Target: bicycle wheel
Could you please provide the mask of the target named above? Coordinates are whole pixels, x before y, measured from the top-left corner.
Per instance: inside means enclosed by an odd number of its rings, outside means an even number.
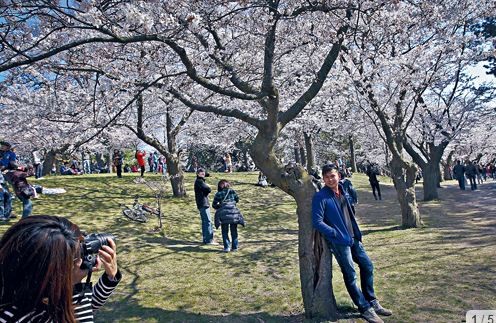
[[[147,218],[141,213],[131,209],[127,208],[128,209],[125,209],[121,212],[129,219],[138,222],[142,223],[147,222]]]
[[[143,210],[147,212],[151,213],[158,216],[159,215],[159,211],[156,209],[147,205],[143,204],[142,207]]]

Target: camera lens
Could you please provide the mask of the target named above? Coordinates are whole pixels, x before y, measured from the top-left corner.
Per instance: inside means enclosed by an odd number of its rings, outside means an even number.
[[[98,252],[104,245],[108,245],[108,240],[109,238],[115,241],[115,237],[111,234],[105,233],[94,233],[87,235],[84,239],[84,243],[86,251],[86,253],[90,254],[94,254]]]

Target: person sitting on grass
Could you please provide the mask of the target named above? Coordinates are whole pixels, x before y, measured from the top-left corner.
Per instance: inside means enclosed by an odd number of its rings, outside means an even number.
[[[220,225],[222,229],[222,235],[224,250],[224,252],[235,251],[239,250],[237,226],[238,224],[245,225],[244,219],[236,204],[239,200],[237,193],[232,189],[230,183],[226,180],[220,180],[218,184],[218,191],[215,195],[213,200],[212,207],[217,210],[215,214],[214,222],[217,229]],[[232,244],[232,247],[229,238],[229,228],[231,232]]]
[[[63,175],[75,175],[73,170],[69,167],[69,163],[67,162],[65,162],[61,165],[60,170],[60,174]]]
[[[103,306],[114,290],[121,279],[121,275],[117,265],[116,245],[111,239],[98,251],[97,262],[92,271],[99,270],[102,265],[105,271],[96,284],[92,286],[90,282],[81,283],[82,278],[90,274],[88,270],[81,269],[82,260],[83,236],[79,228],[67,219],[55,216],[42,215],[22,219],[7,230],[0,240],[0,277],[2,284],[0,291],[0,322],[94,322],[94,311]]]

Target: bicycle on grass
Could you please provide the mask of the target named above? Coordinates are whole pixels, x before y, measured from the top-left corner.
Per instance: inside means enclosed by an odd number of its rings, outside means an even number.
[[[126,205],[122,205],[123,207],[122,213],[129,219],[134,221],[143,223],[148,221],[148,216],[152,214],[156,216],[162,217],[161,211],[148,205],[139,203],[139,197],[140,196],[136,195],[132,207]]]
[[[159,231],[163,228],[162,222],[163,214],[161,210],[162,200],[165,196],[168,176],[162,176],[160,181],[148,181],[143,178],[139,177],[133,181],[137,184],[144,184],[155,193],[156,204],[157,206],[156,208],[148,205],[139,203],[139,197],[140,196],[136,195],[132,207],[130,207],[122,204],[123,208],[122,213],[129,219],[138,222],[143,223],[148,221],[148,216],[155,215],[158,219],[159,226],[155,228],[155,231]]]

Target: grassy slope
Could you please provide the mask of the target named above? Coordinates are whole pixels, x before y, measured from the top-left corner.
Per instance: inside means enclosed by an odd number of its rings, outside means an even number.
[[[188,197],[182,200],[166,198],[164,228],[162,233],[150,232],[157,223],[155,218],[146,224],[132,223],[121,216],[119,203],[131,204],[134,194],[141,194],[146,202],[153,203],[151,191],[144,185],[132,183],[133,176],[126,176],[122,179],[104,175],[48,178],[37,182],[47,187],[65,187],[68,193],[56,196],[43,196],[35,201],[34,214],[54,214],[66,216],[89,232],[113,232],[118,238],[119,263],[124,275],[123,281],[114,295],[97,317],[99,322],[262,322],[302,321],[302,304],[299,283],[297,245],[297,224],[293,199],[275,188],[259,188],[254,186],[258,174],[215,174],[206,180],[214,189],[218,180],[225,177],[231,180],[241,199],[239,206],[248,222],[246,228],[240,228],[240,252],[223,254],[221,245],[201,246],[200,218],[195,206],[192,190],[193,174],[188,174],[187,181]],[[374,201],[367,182],[363,175],[355,175],[352,179],[359,192],[358,216],[364,236],[364,244],[374,262],[377,296],[396,313],[388,322],[460,322],[468,309],[496,309],[496,291],[494,287],[496,269],[495,208],[491,202],[496,195],[494,189],[477,192],[461,192],[453,188],[441,189],[441,201],[420,204],[426,227],[421,229],[397,230],[400,218],[395,192],[390,182],[382,183],[383,201]],[[335,294],[339,305],[346,310],[352,307],[336,263],[334,269]],[[220,229],[215,234],[217,241],[221,242]],[[9,225],[0,225],[0,233],[4,232]],[[19,201],[16,210],[19,215]]]

